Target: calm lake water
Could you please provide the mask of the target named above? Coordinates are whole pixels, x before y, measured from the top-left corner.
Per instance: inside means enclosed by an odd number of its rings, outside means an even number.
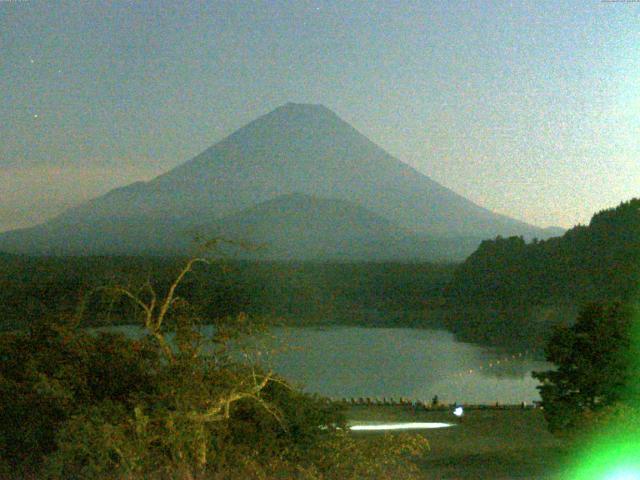
[[[531,377],[531,370],[547,370],[552,367],[548,363],[534,360],[525,352],[507,354],[474,345],[456,341],[452,334],[440,330],[400,328],[331,327],[324,328],[302,327],[272,328],[273,339],[262,339],[256,343],[267,349],[283,347],[284,351],[262,356],[263,360],[284,377],[308,391],[335,398],[364,397],[401,397],[430,401],[436,394],[443,403],[512,403],[529,402],[539,399],[536,380]],[[135,336],[135,327],[111,327]]]

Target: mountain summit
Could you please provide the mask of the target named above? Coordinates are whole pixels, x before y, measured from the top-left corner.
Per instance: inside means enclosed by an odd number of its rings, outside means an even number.
[[[145,244],[157,244],[152,239],[145,240],[144,226],[149,227],[149,235],[160,226],[167,246],[181,244],[175,237],[196,226],[213,225],[245,210],[278,197],[295,194],[350,203],[368,211],[411,235],[454,238],[459,237],[482,239],[502,235],[546,236],[542,229],[486,210],[441,185],[390,155],[324,106],[288,103],[256,119],[187,162],[148,182],[139,182],[115,190],[68,211],[40,226],[0,235],[0,250],[71,253],[122,252],[120,248],[109,249],[109,240],[116,230],[119,237],[113,245],[137,245],[136,252],[145,251]],[[135,242],[126,242],[127,235],[135,235]],[[101,248],[93,243],[99,236]]]

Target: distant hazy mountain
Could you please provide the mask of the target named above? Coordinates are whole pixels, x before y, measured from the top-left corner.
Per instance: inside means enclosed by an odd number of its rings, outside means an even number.
[[[471,253],[480,240],[471,238],[444,239],[421,236],[400,227],[381,216],[355,204],[343,200],[325,199],[299,194],[292,194],[278,197],[222,219],[209,229],[212,234],[228,238],[244,240],[260,247],[252,256],[271,259],[342,260],[449,260],[462,258]]]
[[[250,123],[188,162],[148,182],[139,182],[117,189],[77,207],[37,227],[0,234],[0,248],[11,252],[88,254],[92,253],[163,252],[183,249],[190,239],[186,232],[198,227],[215,225],[224,217],[229,223],[225,230],[241,233],[247,226],[252,215],[256,220],[255,241],[261,235],[280,245],[272,251],[309,253],[313,249],[339,252],[340,240],[325,244],[303,231],[315,231],[319,237],[328,238],[323,232],[340,231],[354,243],[375,215],[379,235],[371,237],[371,232],[361,237],[390,242],[387,248],[399,248],[390,257],[401,257],[413,251],[408,245],[421,236],[455,238],[484,238],[513,235],[546,238],[550,232],[504,216],[495,214],[467,200],[389,155],[324,106],[288,104]],[[305,224],[306,217],[295,209],[295,197],[283,197],[273,204],[269,200],[297,193],[326,200],[315,205],[323,211],[318,225]],[[277,232],[299,230],[301,235],[288,237]],[[376,250],[363,243],[359,248],[363,252]],[[290,241],[295,236],[303,243]]]
[[[536,237],[539,239],[547,239],[553,237],[557,237],[562,236],[565,232],[566,234],[567,229],[560,227],[554,226],[549,227],[543,228],[543,233],[541,237]]]
[[[38,227],[38,235],[33,235],[31,230],[20,230],[4,234],[4,244],[13,244],[18,249],[56,255],[69,254],[133,254],[170,255],[183,253],[195,247],[193,239],[197,234],[206,238],[221,237],[250,245],[250,249],[226,247],[225,252],[235,257],[290,260],[459,260],[470,254],[480,242],[481,238],[446,238],[421,236],[406,230],[362,207],[344,200],[322,199],[301,194],[283,195],[222,218],[197,224],[182,220],[150,219],[143,217],[109,217],[74,226],[74,235],[69,235],[69,225],[53,223]],[[67,241],[63,245],[48,241],[64,237]]]

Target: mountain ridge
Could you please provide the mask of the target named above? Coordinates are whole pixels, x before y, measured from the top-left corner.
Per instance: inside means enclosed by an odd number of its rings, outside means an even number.
[[[264,246],[271,249],[268,253],[264,252],[259,257],[279,260],[332,260],[403,261],[449,261],[461,259],[472,253],[481,240],[480,238],[432,238],[415,234],[360,206],[347,201],[315,197],[295,193],[277,197],[220,220],[215,233],[225,237],[245,240],[256,245],[262,240]],[[245,255],[256,259],[256,254]]]
[[[130,224],[137,221],[155,231],[151,226],[154,222],[166,225],[168,234],[180,227],[209,224],[279,196],[297,193],[315,197],[352,202],[392,222],[396,226],[417,235],[488,238],[498,235],[523,235],[528,238],[547,236],[544,230],[514,219],[494,213],[475,204],[390,155],[325,106],[288,103],[254,120],[188,161],[147,182],[137,182],[111,191],[104,195],[69,210],[37,227],[16,233],[0,234],[0,248],[4,248],[9,238],[49,235],[49,242],[55,251],[65,251],[65,238],[80,226],[94,224],[103,228],[112,218]],[[140,231],[136,241],[146,241]],[[89,244],[82,252],[91,251]],[[126,229],[117,235],[127,235]]]

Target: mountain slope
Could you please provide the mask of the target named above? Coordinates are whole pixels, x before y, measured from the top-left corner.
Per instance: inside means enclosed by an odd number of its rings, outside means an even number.
[[[76,226],[72,236],[65,225],[51,225],[40,227],[39,236],[30,235],[29,230],[9,232],[3,241],[15,248],[52,255],[78,254],[132,254],[173,255],[183,253],[197,246],[192,240],[197,236],[208,238],[220,237],[247,244],[252,248],[226,247],[225,252],[235,257],[286,260],[461,260],[471,253],[480,242],[480,238],[443,239],[416,235],[360,206],[343,200],[325,199],[299,194],[283,195],[222,218],[194,225],[186,221],[159,219],[152,221],[144,217],[109,217]],[[66,242],[63,246],[56,241],[66,235]]]
[[[250,256],[275,259],[330,260],[447,260],[463,258],[471,252],[480,239],[446,239],[421,237],[403,229],[384,218],[355,204],[343,200],[323,199],[300,194],[283,195],[220,220],[209,230],[212,234],[234,239],[243,239],[261,248]]]
[[[82,235],[108,247],[112,240],[114,252],[133,245],[155,248],[153,236],[166,231],[178,232],[196,225],[211,224],[219,219],[279,196],[296,193],[351,202],[387,219],[408,231],[433,236],[489,238],[499,234],[547,237],[544,230],[507,217],[495,214],[465,199],[391,156],[325,107],[312,105],[287,104],[252,122],[184,164],[148,182],[138,182],[111,192],[70,210],[38,227],[0,235],[0,248],[10,251],[31,251],[39,253],[45,237],[48,251],[73,251],[68,245],[76,243],[84,245],[77,253],[88,253],[103,247],[75,238]],[[102,228],[102,234],[89,228]]]

